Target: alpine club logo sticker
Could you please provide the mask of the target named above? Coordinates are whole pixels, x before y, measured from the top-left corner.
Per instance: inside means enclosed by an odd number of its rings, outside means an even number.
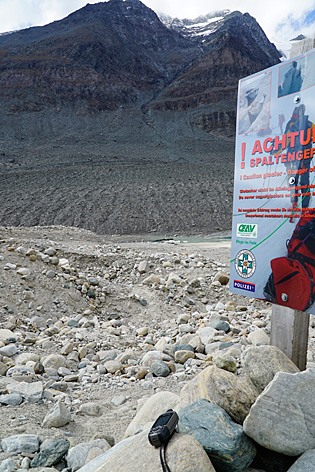
[[[254,273],[256,269],[256,260],[254,255],[251,251],[247,250],[240,250],[236,256],[235,261],[235,268],[239,276],[246,279],[251,277]]]

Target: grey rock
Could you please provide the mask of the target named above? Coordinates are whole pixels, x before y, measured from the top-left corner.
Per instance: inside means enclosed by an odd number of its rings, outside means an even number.
[[[0,463],[0,472],[13,472],[17,470],[17,467],[14,461],[10,458],[9,458],[7,459],[6,459]]]
[[[306,371],[293,374],[279,372],[265,389],[262,394],[258,397],[244,423],[244,429],[247,435],[254,439],[257,443],[268,449],[290,456],[296,456],[302,454],[307,450],[315,448],[315,415],[313,406],[313,402],[315,385],[315,371],[311,370]]]
[[[218,320],[212,320],[209,322],[209,326],[219,331],[229,332],[230,330],[230,326],[228,322],[217,319]]]
[[[55,428],[61,427],[67,424],[71,421],[71,416],[70,412],[66,406],[61,402],[59,401],[47,414],[44,419],[43,422],[42,426],[45,427],[51,428],[52,427],[57,427]]]
[[[309,450],[302,454],[288,471],[289,472],[314,472],[315,468],[315,449],[311,449],[313,450]]]
[[[83,467],[80,472],[116,472],[161,472],[161,466],[159,454],[159,449],[151,446],[148,440],[148,431],[145,431],[140,434],[122,441],[104,454],[96,458]],[[177,434],[175,433],[168,444],[167,451],[167,458],[169,467],[171,471],[194,472],[215,472],[210,460],[200,444],[192,437],[188,435]]]
[[[257,329],[248,334],[248,339],[252,344],[257,345],[269,345],[270,343],[270,339],[269,337],[263,329]]]
[[[88,403],[82,404],[79,409],[80,413],[89,416],[95,416],[93,417],[102,416],[102,414],[103,414],[101,406],[97,403],[90,402]]]
[[[42,382],[34,382],[30,383],[24,382],[19,382],[11,380],[7,387],[8,393],[15,393],[20,395],[27,401],[31,403],[35,403],[41,400],[43,393],[43,386]]]
[[[8,366],[2,362],[0,360],[0,376],[5,376],[8,369]]]
[[[163,413],[168,409],[176,409],[178,405],[180,400],[179,396],[171,392],[166,391],[162,391],[157,393],[151,397],[145,402],[137,413],[135,417],[131,422],[127,428],[125,434],[125,438],[139,433],[151,427],[157,417]]]
[[[111,401],[112,404],[117,407],[123,405],[127,400],[127,399],[125,395],[118,395],[120,396],[115,396]]]
[[[158,377],[166,377],[170,374],[170,370],[166,363],[162,361],[155,361],[151,366],[151,370],[154,375]]]
[[[174,352],[180,351],[184,350],[194,352],[194,347],[189,344],[179,344],[174,347]]]
[[[70,448],[66,456],[67,466],[74,472],[84,466],[87,460],[88,455],[91,450],[96,447],[102,449],[105,453],[109,448],[110,450],[110,446],[105,439],[97,439],[90,442],[82,443],[74,447]],[[93,461],[89,463],[90,465]]]
[[[0,348],[0,354],[7,357],[12,357],[16,355],[18,351],[17,345],[12,343]]]
[[[241,426],[233,422],[228,414],[221,408],[204,399],[201,399],[179,411],[179,432],[192,435],[203,447],[207,453],[217,471],[226,472],[240,472],[250,465],[255,457],[256,451],[254,444],[246,435]]]
[[[23,400],[23,399],[21,395],[17,393],[11,393],[13,394],[1,395],[0,398],[0,403],[5,405],[16,406],[21,404]]]
[[[108,372],[113,374],[121,370],[122,370],[123,366],[122,366],[121,362],[120,362],[116,360],[109,360],[105,362],[104,361],[104,366]]]
[[[38,435],[26,434],[22,434],[20,435],[16,435],[2,439],[1,444],[2,449],[6,453],[12,453],[16,454],[21,453],[33,453],[38,451],[40,442]]]
[[[151,367],[151,366],[155,361],[162,360],[162,354],[160,351],[156,350],[154,351],[150,351],[145,354],[142,360],[142,365],[145,366]]]
[[[43,358],[42,363],[46,370],[48,368],[53,368],[57,370],[61,367],[66,367],[66,362],[65,358],[61,355],[57,354],[51,354],[44,359]]]
[[[70,442],[64,439],[60,439],[53,442],[48,447],[41,450],[33,459],[31,463],[31,468],[38,467],[50,467],[59,462],[62,458],[67,452],[70,446]]]
[[[202,344],[206,345],[210,343],[218,334],[218,331],[215,329],[211,327],[207,327],[203,328],[199,328],[197,331],[197,333],[200,337]]]
[[[281,350],[274,346],[258,346],[254,347],[248,347],[241,357],[241,363],[244,371],[248,376],[259,392],[260,394],[274,377],[277,372],[282,372],[295,373],[300,371],[296,366]]]

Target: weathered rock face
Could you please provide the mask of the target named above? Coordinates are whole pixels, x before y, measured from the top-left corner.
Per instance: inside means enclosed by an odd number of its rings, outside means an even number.
[[[238,423],[242,423],[246,417],[252,405],[258,396],[258,392],[249,380],[245,377],[238,377],[232,373],[222,369],[211,366],[204,370],[185,386],[183,388],[181,392],[181,402],[180,406],[184,407],[201,398],[206,399],[218,405],[222,408]]]
[[[241,472],[252,463],[256,453],[255,447],[253,443],[245,434],[242,427],[234,423],[226,412],[218,406],[211,403],[204,399],[201,399],[179,411],[179,431],[193,436],[197,441],[201,443],[209,456],[216,470],[223,472]]]
[[[306,371],[294,374],[279,372],[265,390],[257,399],[244,423],[244,429],[247,435],[254,439],[257,443],[268,449],[291,456],[296,456],[301,454],[306,451],[315,447],[315,420],[313,404],[313,399],[315,384],[315,373],[312,369]]]
[[[281,350],[274,346],[257,346],[248,348],[243,354],[241,359],[243,368],[245,372],[249,377],[259,392],[260,394],[273,378],[277,372],[297,373],[299,370],[296,366]]]
[[[152,447],[148,440],[148,430],[130,438],[126,439],[122,441],[106,453],[98,457],[80,469],[80,472],[92,472],[96,470],[100,472],[119,472],[123,470],[125,472],[160,472],[161,466],[159,455],[159,449]],[[202,446],[193,438],[189,435],[175,434],[170,441],[167,447],[167,460],[170,470],[202,472],[216,472]]]

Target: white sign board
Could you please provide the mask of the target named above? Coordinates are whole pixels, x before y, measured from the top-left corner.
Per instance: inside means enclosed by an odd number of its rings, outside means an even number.
[[[239,81],[236,138],[235,170],[232,239],[230,277],[230,290],[235,293],[266,300],[301,311],[315,314],[315,249],[315,62],[315,49],[307,53]]]

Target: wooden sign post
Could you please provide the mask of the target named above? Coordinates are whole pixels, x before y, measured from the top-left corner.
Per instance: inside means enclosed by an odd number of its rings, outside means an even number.
[[[285,307],[277,305],[272,305],[271,332],[271,344],[277,347],[293,361],[300,370],[305,370],[307,361],[308,331],[309,327],[310,315],[303,312],[298,311]]]
[[[307,362],[308,332],[309,328],[310,316],[309,314],[278,305],[273,305],[272,309],[271,328],[271,344],[277,347],[287,355],[297,366],[301,370],[305,370]],[[298,55],[306,52],[314,47],[315,38],[308,38],[308,39],[295,43],[293,47],[291,47],[290,56],[292,58]]]

